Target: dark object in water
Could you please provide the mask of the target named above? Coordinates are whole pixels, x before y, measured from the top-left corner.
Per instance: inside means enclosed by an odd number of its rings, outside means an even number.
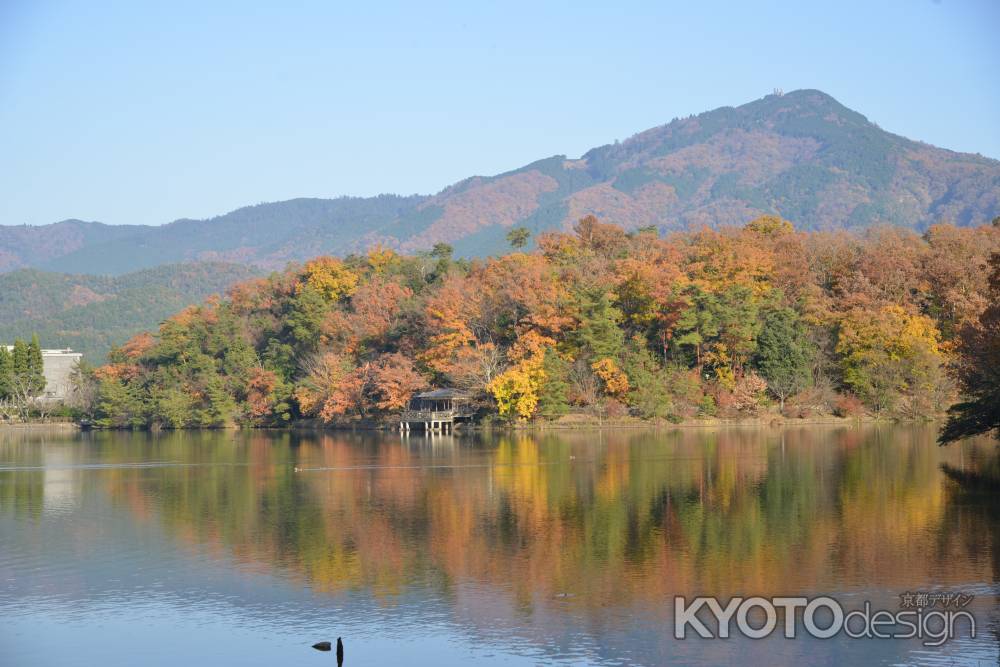
[[[327,641],[322,641],[313,645],[312,648],[321,651],[331,651],[331,642]],[[339,645],[338,648],[339,651]]]
[[[340,637],[338,637],[337,642],[336,649],[337,663],[339,667],[343,664],[344,658],[344,647],[342,641]]]

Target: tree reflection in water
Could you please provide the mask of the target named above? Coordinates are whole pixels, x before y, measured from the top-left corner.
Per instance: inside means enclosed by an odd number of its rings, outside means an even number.
[[[613,610],[626,610],[650,626],[666,629],[673,595],[788,595],[833,592],[901,591],[995,583],[1000,576],[997,513],[989,501],[963,493],[941,473],[941,462],[960,467],[993,451],[987,440],[937,448],[933,427],[864,427],[580,432],[434,438],[373,435],[218,432],[142,434],[103,433],[57,438],[0,434],[0,460],[17,463],[17,470],[0,470],[0,514],[33,521],[77,496],[98,493],[139,523],[154,525],[185,549],[223,554],[244,571],[267,573],[333,596],[362,591],[391,608],[412,590],[452,605],[455,614],[489,615],[488,605],[504,604],[518,618],[603,627]]]

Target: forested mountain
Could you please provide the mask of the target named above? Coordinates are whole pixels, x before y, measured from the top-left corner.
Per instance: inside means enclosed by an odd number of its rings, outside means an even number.
[[[589,213],[631,229],[655,225],[662,231],[743,223],[762,213],[778,213],[803,230],[864,228],[882,223],[921,230],[940,220],[963,226],[987,222],[1000,213],[1000,161],[953,152],[891,134],[818,90],[801,90],[782,95],[770,95],[736,108],[725,107],[644,131],[624,141],[596,148],[576,160],[557,155],[497,176],[468,178],[432,196],[319,199],[299,199],[247,207],[210,220],[181,220],[158,227],[119,227],[70,221],[39,227],[0,227],[0,272],[26,266],[82,273],[121,273],[164,263],[197,260],[239,261],[274,268],[321,254],[348,254],[379,244],[406,252],[430,248],[435,242],[450,242],[462,256],[499,253],[506,229],[519,224],[534,232],[569,228],[574,221]]]
[[[122,238],[126,238],[148,232],[151,228],[137,225],[110,225],[73,219],[43,226],[13,225],[0,225],[0,272],[12,270],[21,267],[42,267],[81,248],[100,245]]]
[[[794,417],[831,413],[854,415],[864,411],[922,419],[946,409],[956,393],[947,370],[967,357],[955,345],[990,302],[988,262],[1000,262],[1000,223],[969,228],[935,224],[924,234],[887,226],[864,233],[797,232],[783,219],[765,215],[742,226],[673,233],[662,238],[649,229],[631,233],[587,216],[569,232],[539,234],[536,249],[483,260],[453,260],[446,251],[412,257],[381,248],[341,259],[324,256],[231,288],[228,298],[182,309],[151,334],[141,333],[110,355],[108,364],[94,371],[86,395],[93,397],[85,415],[108,427],[280,425],[306,416],[332,422],[387,418],[406,406],[413,393],[427,386],[453,386],[467,390],[486,411],[510,420],[560,417],[569,410],[603,416],[681,419],[710,416],[739,417],[770,410]]]
[[[358,237],[411,213],[426,198],[386,196],[372,198],[300,199],[249,206],[209,220],[179,220],[163,226],[118,226],[72,221],[37,227],[0,226],[0,271],[29,267],[61,272],[115,275],[163,264],[193,261],[214,261],[248,263],[282,269],[288,260],[308,258],[323,248],[343,246],[344,240]]]
[[[260,271],[250,267],[216,262],[203,262],[162,266],[116,277],[63,274],[30,269],[24,269],[0,275],[0,345],[37,333],[44,347],[70,347],[81,352],[93,363],[102,363],[111,345],[119,345],[139,331],[157,327],[160,322],[189,303],[199,301],[212,294],[223,293],[231,284],[254,277]]]

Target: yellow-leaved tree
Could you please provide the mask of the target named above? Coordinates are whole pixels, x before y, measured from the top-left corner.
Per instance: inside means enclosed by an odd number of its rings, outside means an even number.
[[[496,402],[500,416],[510,420],[531,418],[534,414],[538,404],[538,392],[544,377],[541,365],[530,360],[522,362],[511,367],[495,378],[488,387]]]
[[[492,380],[487,387],[497,404],[500,416],[510,420],[531,418],[535,413],[538,405],[540,389],[545,379],[545,374],[543,368],[546,350],[556,342],[532,329],[522,333],[508,352],[508,359],[513,362],[511,366]]]
[[[603,358],[594,362],[590,367],[602,382],[606,393],[611,396],[620,397],[625,395],[629,389],[629,384],[628,377],[613,359],[609,358]]]
[[[359,276],[344,265],[340,260],[330,257],[320,257],[306,263],[303,270],[301,282],[297,285],[297,291],[300,292],[307,287],[312,289],[322,295],[329,301],[338,301],[354,293],[359,281]]]
[[[875,312],[857,309],[846,314],[840,323],[837,346],[845,383],[878,412],[897,409],[914,417],[927,416],[944,408],[951,388],[944,370],[945,354],[940,345],[940,333],[933,320],[926,316],[913,313],[898,305],[888,305]]]

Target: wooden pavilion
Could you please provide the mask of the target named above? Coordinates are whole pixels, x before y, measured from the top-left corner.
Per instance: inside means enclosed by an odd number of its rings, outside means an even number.
[[[456,422],[472,420],[474,410],[471,404],[471,396],[466,392],[453,388],[440,388],[416,394],[411,400],[409,408],[401,414],[399,426],[401,432],[409,431],[414,427],[428,432],[450,432]]]

